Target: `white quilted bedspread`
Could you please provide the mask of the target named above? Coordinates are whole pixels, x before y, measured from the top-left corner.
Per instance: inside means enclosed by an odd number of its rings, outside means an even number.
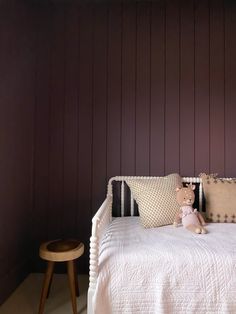
[[[197,235],[190,232],[181,227],[166,226],[152,229],[145,229],[139,225],[139,217],[126,217],[124,218],[116,218],[109,227],[103,239],[99,261],[99,273],[98,282],[93,301],[95,313],[100,314],[132,313],[183,314],[205,314],[209,313],[232,314],[236,313],[236,224],[208,224],[209,233],[205,235]]]

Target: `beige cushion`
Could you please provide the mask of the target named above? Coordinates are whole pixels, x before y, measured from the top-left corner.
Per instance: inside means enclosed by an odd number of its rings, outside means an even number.
[[[176,188],[182,185],[181,177],[177,174],[172,174],[165,177],[156,178],[140,179],[130,179],[126,180],[127,183],[131,190],[132,194],[138,205],[141,222],[145,228],[149,228],[172,224],[174,220],[176,214],[179,209],[179,206],[176,200]]]
[[[216,178],[209,175],[203,174],[201,176],[203,184],[203,189],[206,201],[206,214],[209,221],[216,222],[236,222],[236,180],[228,180]]]

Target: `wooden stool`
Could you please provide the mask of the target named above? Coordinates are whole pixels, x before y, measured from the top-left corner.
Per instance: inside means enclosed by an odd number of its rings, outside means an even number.
[[[41,244],[39,254],[41,258],[48,261],[47,268],[44,279],[39,308],[39,314],[43,314],[46,299],[48,295],[49,289],[52,279],[53,271],[55,262],[67,262],[67,270],[69,282],[72,303],[73,313],[77,314],[76,296],[79,296],[78,282],[75,259],[79,258],[83,254],[84,250],[84,244],[76,240],[54,240],[56,241],[51,241]]]

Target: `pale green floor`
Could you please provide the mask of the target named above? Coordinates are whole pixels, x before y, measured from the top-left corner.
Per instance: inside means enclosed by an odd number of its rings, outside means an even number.
[[[43,280],[43,274],[30,274],[18,288],[14,292],[6,301],[0,308],[0,314],[37,314],[40,296]],[[66,275],[54,274],[49,298],[47,299],[45,307],[45,314],[68,314],[72,313],[72,309],[70,301],[70,295],[67,277]],[[79,283],[80,295],[77,299],[77,308],[78,314],[87,314],[87,299],[88,279],[88,275],[79,275]]]

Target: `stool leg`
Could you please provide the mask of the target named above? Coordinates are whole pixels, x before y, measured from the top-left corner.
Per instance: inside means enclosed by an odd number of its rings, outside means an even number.
[[[71,296],[72,306],[73,310],[73,314],[77,314],[76,294],[75,287],[75,274],[74,265],[74,261],[72,260],[73,261],[68,261],[67,264],[68,277],[69,281]]]
[[[53,274],[52,272],[52,276],[51,276],[48,290],[47,294],[47,298],[49,298],[49,296],[51,288],[53,278]]]
[[[38,314],[42,314],[44,310],[45,302],[47,295],[50,282],[52,277],[54,266],[54,262],[50,261],[48,261],[47,268],[44,278],[43,286],[41,296],[39,308],[39,310]]]
[[[75,284],[76,296],[79,297],[79,289],[78,280],[78,276],[77,267],[76,260],[74,260],[74,271],[75,275],[74,273],[75,279]]]

